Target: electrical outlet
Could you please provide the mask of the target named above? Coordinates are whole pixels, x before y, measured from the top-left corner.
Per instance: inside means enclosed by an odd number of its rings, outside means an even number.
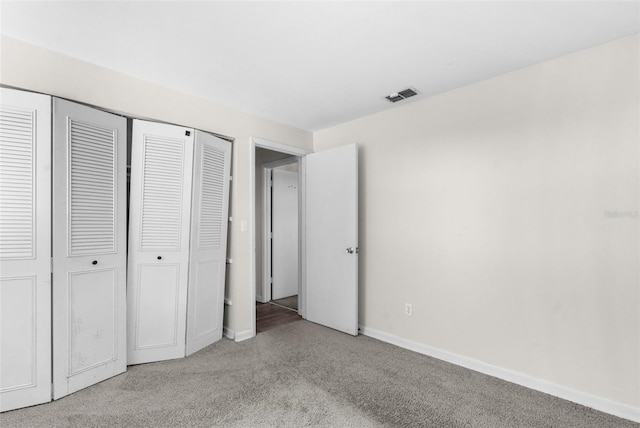
[[[406,303],[405,306],[405,315],[410,316],[412,316],[412,304],[408,303]]]

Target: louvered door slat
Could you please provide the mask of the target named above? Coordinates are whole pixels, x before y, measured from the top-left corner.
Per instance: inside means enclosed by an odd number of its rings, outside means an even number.
[[[12,121],[25,123],[29,123],[31,119],[25,119],[21,112],[17,112],[17,114],[15,110],[5,110],[1,112],[0,113],[0,119],[8,121]]]
[[[200,217],[199,246],[201,249],[212,248],[220,248],[223,234],[222,228],[223,226],[223,213],[224,203],[223,199],[225,155],[224,151],[215,148],[204,144],[202,154],[202,187]]]
[[[0,192],[2,199],[0,206],[0,259],[22,259],[35,257],[34,248],[34,199],[35,135],[34,131],[35,117],[35,110],[24,110],[2,105],[0,113]],[[25,227],[16,227],[23,224]]]
[[[114,189],[115,181],[116,135],[114,130],[104,128],[70,119],[69,124],[70,158],[70,237],[69,250],[71,255],[83,255],[115,252],[116,233],[115,226],[116,203]],[[105,231],[100,233],[96,229],[96,223]]]
[[[183,141],[152,136],[146,136],[144,143],[144,180],[142,196],[142,212],[141,249],[155,249],[178,250],[180,246],[181,213],[183,200],[182,188],[183,184]]]
[[[13,122],[9,123],[5,122],[3,125],[3,132],[7,135],[13,136],[14,138],[23,139],[21,138],[28,139],[32,136],[29,131],[25,131],[25,128],[29,129],[31,125],[28,121],[23,123],[19,122]]]

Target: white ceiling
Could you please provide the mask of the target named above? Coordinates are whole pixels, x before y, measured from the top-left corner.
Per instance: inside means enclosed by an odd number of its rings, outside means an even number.
[[[214,2],[210,1],[186,2],[147,1],[139,2],[81,1],[16,2],[2,1],[0,7],[2,34],[153,82],[307,130],[313,131],[442,92],[634,33],[639,32],[640,12],[638,1],[566,2],[352,2]],[[385,100],[384,96],[409,86],[417,88],[421,95],[394,105]]]

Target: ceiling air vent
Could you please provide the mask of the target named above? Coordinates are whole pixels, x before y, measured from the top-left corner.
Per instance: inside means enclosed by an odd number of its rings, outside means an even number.
[[[414,96],[418,94],[418,91],[413,88],[408,88],[403,90],[396,93],[391,94],[385,97],[387,100],[394,103],[405,99]]]

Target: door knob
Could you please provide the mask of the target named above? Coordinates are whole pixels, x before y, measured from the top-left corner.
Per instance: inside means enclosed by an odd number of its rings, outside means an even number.
[[[157,256],[158,261],[159,260],[162,260],[162,256]]]
[[[97,265],[98,261],[97,260],[93,260],[95,261],[92,261],[92,265]]]

